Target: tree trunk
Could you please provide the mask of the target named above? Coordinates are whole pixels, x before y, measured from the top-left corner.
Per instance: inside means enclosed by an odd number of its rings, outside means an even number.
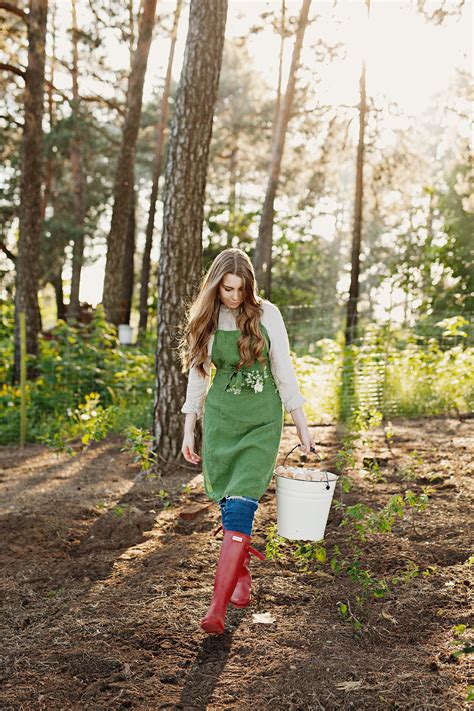
[[[134,262],[136,238],[136,220],[135,216],[137,193],[134,189],[132,193],[126,237],[122,279],[122,296],[121,300],[123,304],[123,317],[121,323],[126,324],[130,324],[130,319],[132,303],[134,280]]]
[[[132,191],[135,153],[141,113],[143,88],[154,23],[157,0],[143,0],[143,10],[140,18],[137,48],[133,59],[128,88],[126,112],[121,145],[116,172],[114,191],[114,204],[110,231],[108,239],[103,301],[108,321],[115,324],[121,323],[124,315],[124,304],[121,304],[121,279],[125,245],[125,238],[128,224],[129,210]]]
[[[78,35],[76,5],[76,0],[72,0],[72,46],[73,50],[72,67],[72,105],[73,127],[74,133],[71,144],[70,156],[74,195],[75,232],[73,245],[71,291],[68,312],[68,319],[78,319],[80,310],[79,301],[80,281],[83,262],[85,217],[86,213],[85,190],[85,179],[83,163],[83,149],[81,135],[81,129],[80,100],[78,88]]]
[[[64,298],[61,269],[60,269],[58,273],[52,276],[51,283],[55,291],[57,314],[57,320],[66,320],[66,309],[64,301]]]
[[[284,49],[286,29],[286,1],[282,0],[281,7],[281,18],[280,39],[279,62],[278,68],[277,91],[274,119],[272,129],[272,144],[274,139],[276,127],[277,126],[281,103],[282,72],[283,68]]]
[[[147,329],[148,315],[148,298],[152,247],[156,208],[164,142],[164,136],[168,120],[169,98],[172,74],[172,69],[177,35],[177,31],[182,4],[182,0],[177,0],[171,37],[171,43],[161,105],[160,119],[157,129],[153,176],[149,210],[146,232],[146,239],[143,256],[140,291],[139,308],[140,315],[139,320],[139,334],[144,335]]]
[[[350,345],[357,335],[357,328],[359,288],[361,238],[362,223],[363,189],[364,145],[367,106],[366,101],[366,64],[363,60],[360,81],[359,130],[356,164],[356,178],[353,235],[351,254],[351,277],[347,310],[345,336],[346,345]],[[370,12],[370,0],[366,0],[369,14]]]
[[[182,416],[180,410],[186,394],[186,379],[176,355],[177,338],[182,327],[185,313],[185,302],[193,298],[202,274],[202,226],[210,141],[221,66],[227,8],[227,0],[191,0],[189,22],[183,67],[177,92],[168,148],[165,176],[163,228],[160,254],[158,288],[158,332],[156,364],[155,445],[162,458],[167,461],[180,455],[182,432]]]
[[[28,18],[28,63],[25,80],[24,121],[20,198],[20,224],[18,250],[16,265],[15,328],[14,380],[18,380],[20,373],[20,347],[19,312],[25,312],[26,322],[26,342],[27,352],[32,355],[38,355],[38,333],[41,327],[41,321],[38,302],[38,294],[42,196],[41,192],[43,136],[42,123],[44,95],[45,55],[45,40],[47,20],[47,0],[31,0]],[[37,371],[34,365],[29,370],[29,376],[34,377]]]
[[[55,104],[53,98],[53,90],[55,79],[56,51],[56,6],[53,5],[52,12],[50,16],[50,31],[51,43],[50,76],[47,86],[47,99],[49,118],[49,129],[51,133],[56,123],[55,108]],[[44,173],[44,182],[41,209],[41,222],[45,219],[46,210],[52,194],[55,169],[55,155],[52,150],[52,146],[50,146],[45,156],[46,162]]]
[[[285,139],[294,97],[297,71],[306,27],[311,0],[303,0],[289,74],[287,87],[281,108],[277,118],[277,123],[274,135],[271,160],[266,193],[262,213],[254,258],[254,267],[259,288],[263,290],[266,297],[270,299],[271,291],[272,239],[274,216],[274,203],[280,175]]]
[[[229,161],[229,216],[227,236],[227,248],[231,248],[236,224],[236,209],[237,197],[236,192],[237,172],[238,138],[238,134],[233,135],[233,145],[230,152]]]

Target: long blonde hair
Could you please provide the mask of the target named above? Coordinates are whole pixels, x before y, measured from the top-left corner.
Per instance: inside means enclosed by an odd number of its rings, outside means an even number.
[[[262,300],[258,295],[256,281],[252,263],[245,252],[237,248],[228,248],[219,253],[202,279],[198,295],[187,308],[185,329],[180,341],[179,350],[182,366],[182,372],[186,372],[193,364],[202,376],[207,375],[203,365],[208,356],[208,340],[217,327],[220,302],[219,286],[226,273],[241,277],[243,284],[243,299],[237,315],[237,326],[242,333],[238,341],[240,356],[239,368],[252,365],[257,360],[264,366],[267,360],[262,355],[265,345],[265,340],[259,326],[262,309]]]

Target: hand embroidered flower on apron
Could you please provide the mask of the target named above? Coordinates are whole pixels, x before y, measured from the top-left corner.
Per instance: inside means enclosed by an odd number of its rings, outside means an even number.
[[[241,393],[242,387],[247,387],[254,390],[255,393],[262,392],[264,385],[264,380],[269,377],[267,365],[265,365],[262,371],[250,371],[234,370],[225,388],[226,391],[237,395]]]

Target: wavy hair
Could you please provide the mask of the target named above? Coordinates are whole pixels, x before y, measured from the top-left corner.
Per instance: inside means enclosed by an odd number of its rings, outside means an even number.
[[[208,340],[217,327],[220,301],[219,286],[227,273],[240,277],[243,283],[243,300],[238,308],[237,325],[242,332],[238,342],[240,361],[237,367],[250,366],[257,360],[264,366],[267,360],[262,355],[265,345],[265,340],[259,326],[260,318],[262,314],[262,300],[258,295],[255,275],[252,264],[247,254],[239,248],[230,248],[222,251],[216,256],[207,272],[202,279],[198,294],[194,300],[187,308],[185,328],[179,344],[179,354],[182,365],[182,372],[186,372],[192,364],[203,377],[207,374],[204,365],[208,355]]]

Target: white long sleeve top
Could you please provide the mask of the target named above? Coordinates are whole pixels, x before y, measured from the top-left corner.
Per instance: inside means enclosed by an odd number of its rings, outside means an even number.
[[[262,302],[263,312],[261,318],[261,322],[268,331],[270,342],[269,354],[270,366],[279,394],[286,411],[289,412],[301,406],[307,401],[300,393],[298,383],[291,359],[288,335],[281,313],[277,306],[265,299]],[[181,411],[183,413],[196,413],[198,417],[202,417],[204,403],[210,383],[211,357],[214,334],[211,334],[208,344],[208,357],[204,365],[207,375],[206,377],[201,376],[194,365],[189,370],[186,399]],[[231,309],[221,302],[219,313],[218,328],[224,330],[233,330],[237,329],[236,320],[239,308]]]

